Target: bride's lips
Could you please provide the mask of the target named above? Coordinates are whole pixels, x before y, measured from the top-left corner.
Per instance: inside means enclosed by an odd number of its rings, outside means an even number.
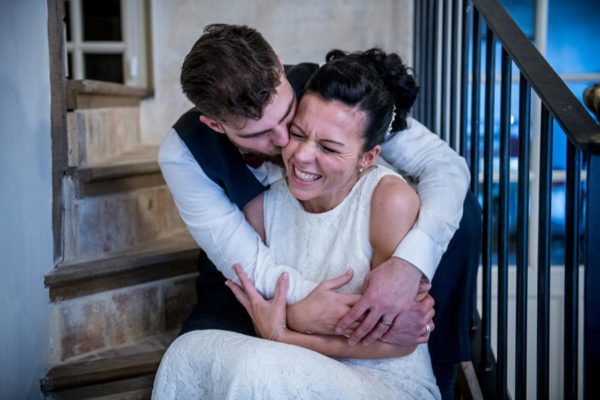
[[[316,174],[306,171],[300,169],[292,164],[292,176],[297,183],[302,184],[309,184],[320,179],[323,175]]]

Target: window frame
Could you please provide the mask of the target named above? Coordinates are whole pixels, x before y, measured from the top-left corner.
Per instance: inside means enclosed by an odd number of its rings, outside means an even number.
[[[65,60],[71,55],[71,78],[77,80],[86,79],[84,54],[123,54],[123,84],[130,86],[149,87],[148,70],[146,17],[148,8],[146,0],[120,0],[122,41],[83,41],[83,14],[82,0],[69,0],[70,18],[70,27],[71,37],[69,42],[65,36]],[[66,60],[64,68],[68,69],[69,64]],[[69,76],[69,70],[65,74]]]

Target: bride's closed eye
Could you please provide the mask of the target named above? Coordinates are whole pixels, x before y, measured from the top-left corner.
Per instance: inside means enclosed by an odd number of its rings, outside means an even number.
[[[322,145],[321,144],[321,148],[327,153],[336,154],[340,152],[336,150],[326,146]]]
[[[291,130],[289,131],[291,136],[298,139],[302,139],[305,138],[305,135],[302,133],[298,131],[294,130]]]

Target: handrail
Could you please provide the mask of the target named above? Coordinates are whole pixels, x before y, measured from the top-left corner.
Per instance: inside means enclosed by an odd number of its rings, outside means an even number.
[[[600,127],[592,118],[559,76],[508,14],[502,5],[496,0],[473,0],[473,3],[490,28],[494,31],[496,38],[501,42],[513,61],[519,68],[550,112],[560,125],[571,142],[579,147],[596,153],[600,153]]]

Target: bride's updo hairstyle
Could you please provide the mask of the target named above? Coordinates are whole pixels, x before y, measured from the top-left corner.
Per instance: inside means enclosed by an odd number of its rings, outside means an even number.
[[[382,49],[375,48],[362,52],[349,53],[339,50],[331,50],[326,57],[326,63],[318,69],[307,84],[305,91],[315,93],[327,101],[339,101],[351,107],[356,107],[367,114],[367,119],[364,133],[365,143],[362,150],[368,151],[388,138],[392,132],[396,132],[407,128],[407,116],[417,96],[419,89],[413,76],[397,54],[393,53],[386,54]]]

